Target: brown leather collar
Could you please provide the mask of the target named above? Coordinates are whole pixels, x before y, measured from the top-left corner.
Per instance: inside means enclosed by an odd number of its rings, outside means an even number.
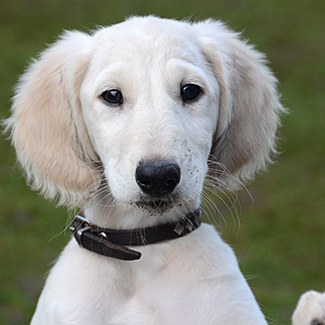
[[[93,224],[83,216],[82,212],[74,217],[70,230],[72,230],[75,237],[80,246],[88,250],[104,256],[111,257],[123,260],[133,260],[140,259],[141,253],[123,246],[139,246],[146,245],[168,240],[179,238],[188,234],[198,228],[201,224],[202,208],[200,207],[192,213],[187,215],[179,221],[160,225],[152,227],[124,230],[101,228]]]

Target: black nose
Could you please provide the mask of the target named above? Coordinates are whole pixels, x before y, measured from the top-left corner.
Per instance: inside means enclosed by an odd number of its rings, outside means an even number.
[[[136,181],[139,186],[143,192],[151,196],[156,197],[162,197],[166,195],[171,194],[179,182],[180,180],[180,170],[179,166],[175,163],[167,162],[144,162],[137,167],[135,175]]]

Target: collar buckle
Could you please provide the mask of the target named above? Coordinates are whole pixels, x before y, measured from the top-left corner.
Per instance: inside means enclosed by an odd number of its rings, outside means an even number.
[[[73,232],[76,239],[79,245],[79,246],[83,247],[82,238],[84,232],[94,229],[90,221],[84,217],[79,215],[76,215],[73,220],[72,223],[72,224],[69,229]]]
[[[105,232],[101,232],[97,234],[97,232],[94,228],[96,227],[87,219],[79,214],[75,216],[72,222],[70,229],[73,233],[76,240],[81,248],[85,248],[90,251],[96,253],[100,255],[107,256],[122,260],[136,260],[141,257],[141,253],[137,251],[132,250],[124,246],[114,244],[107,240]]]

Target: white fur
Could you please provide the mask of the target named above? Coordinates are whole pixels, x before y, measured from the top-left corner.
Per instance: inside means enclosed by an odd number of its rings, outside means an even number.
[[[13,101],[12,116],[7,121],[19,161],[26,172],[27,180],[48,199],[58,198],[58,203],[73,207],[83,207],[87,218],[98,226],[118,229],[144,227],[180,218],[200,206],[200,198],[207,172],[217,188],[231,190],[236,188],[240,182],[252,179],[256,171],[263,170],[275,152],[275,134],[279,121],[278,114],[283,110],[276,91],[276,80],[266,65],[263,55],[256,51],[218,21],[209,20],[197,23],[180,22],[152,17],[130,19],[120,24],[99,30],[90,35],[79,32],[67,32],[35,61],[21,78]],[[51,270],[31,324],[196,324],[267,324],[238,266],[234,253],[221,239],[214,228],[205,224],[192,233],[180,239],[136,248],[143,253],[139,261],[127,262],[97,255],[79,247],[73,238]],[[181,179],[164,210],[146,204],[147,198],[135,181],[135,170],[139,163],[147,159],[175,161],[181,169]],[[204,92],[194,103],[183,103],[180,96],[180,88],[189,83],[199,85]],[[114,107],[105,104],[100,97],[104,90],[117,89],[122,92],[124,100],[122,106]]]
[[[293,314],[292,319],[292,325],[325,325],[325,292],[321,293],[311,290],[302,295]]]

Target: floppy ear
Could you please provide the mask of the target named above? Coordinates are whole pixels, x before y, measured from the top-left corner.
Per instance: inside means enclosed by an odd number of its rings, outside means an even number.
[[[79,99],[79,91],[84,77],[86,73],[91,54],[92,36],[79,32],[66,32],[57,42],[41,54],[40,58],[32,63],[29,68],[20,79],[13,100],[12,115],[6,122],[7,130],[11,130],[12,143],[16,150],[18,160],[26,173],[26,178],[33,188],[41,191],[44,196],[49,199],[59,198],[59,205],[65,204],[72,207],[82,204],[89,198],[90,192],[98,182],[100,176],[94,172],[96,163],[99,159],[94,151],[82,117],[81,106]]]
[[[195,25],[201,37],[201,45],[203,53],[206,57],[219,83],[220,92],[218,124],[216,130],[210,157],[210,172],[216,180],[218,186],[234,190],[239,180],[244,181],[252,179],[258,170],[263,170],[276,152],[276,131],[279,124],[279,113],[285,111],[281,105],[277,91],[277,81],[267,66],[263,55],[255,50],[245,42],[239,39],[237,34],[227,29],[222,23],[217,21],[208,20]]]

